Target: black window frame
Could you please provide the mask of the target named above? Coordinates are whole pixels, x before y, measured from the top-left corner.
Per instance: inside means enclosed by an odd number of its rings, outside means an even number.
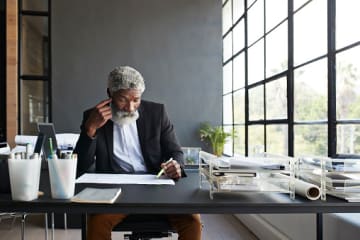
[[[43,104],[45,109],[47,105],[49,107],[43,111],[48,114],[47,118],[50,123],[52,120],[52,102],[51,79],[52,79],[51,48],[51,0],[46,0],[48,5],[47,11],[31,10],[23,10],[23,0],[18,0],[18,30],[19,28],[18,37],[18,57],[19,61],[18,68],[18,103],[19,103],[18,107],[19,117],[18,126],[18,130],[19,134],[23,134],[22,124],[22,115],[21,111],[22,107],[21,96],[22,89],[21,88],[21,81],[42,81],[47,82],[47,92],[48,94],[45,99],[47,99],[47,104]],[[46,63],[47,69],[47,74],[38,75],[26,74],[21,74],[22,52],[22,47],[21,49],[22,41],[22,17],[32,17],[46,17],[48,25],[47,29],[48,33],[47,43],[48,43],[47,49],[48,53],[48,62]]]
[[[266,32],[266,1],[272,0],[262,0],[264,3],[264,28],[263,35],[249,46],[248,39],[248,18],[247,14],[250,8],[260,0],[255,0],[247,8],[248,0],[244,0],[244,12],[242,16],[235,21],[232,18],[232,25],[223,35],[223,40],[231,32],[241,20],[245,21],[244,39],[245,47],[236,53],[232,52],[232,57],[223,62],[223,66],[230,63],[241,53],[245,53],[245,124],[234,124],[234,102],[233,105],[233,120],[232,124],[225,124],[223,121],[223,127],[232,127],[233,129],[238,126],[245,126],[245,155],[249,156],[249,134],[248,127],[254,125],[264,125],[264,151],[267,151],[267,142],[266,127],[270,124],[286,124],[288,127],[288,156],[294,156],[294,127],[297,125],[314,125],[319,123],[327,125],[327,143],[328,147],[327,156],[335,158],[359,158],[360,154],[347,154],[337,153],[337,124],[360,124],[360,119],[352,120],[337,120],[336,115],[336,55],[344,51],[355,47],[360,46],[360,41],[355,42],[340,49],[336,49],[335,43],[336,29],[336,0],[327,0],[327,53],[295,66],[294,61],[294,14],[315,0],[309,0],[305,2],[294,11],[294,5],[293,0],[288,0],[288,17],[273,27],[270,31]],[[321,59],[327,59],[327,73],[328,77],[327,81],[328,87],[327,92],[328,96],[327,103],[327,121],[310,121],[302,122],[294,120],[294,71],[301,67]],[[287,70],[266,78],[266,35],[267,35],[285,21],[288,21],[288,35],[287,39],[288,45],[288,57]],[[287,82],[287,119],[266,119],[266,84],[281,78],[286,76]],[[260,81],[248,85],[248,49],[262,39],[264,40],[264,78]],[[264,119],[258,120],[249,120],[249,90],[258,86],[264,86]],[[232,92],[223,93],[222,96],[232,94],[239,89],[232,88]],[[234,154],[235,140],[233,136],[232,142],[233,156]],[[224,7],[231,0],[225,0],[222,6]],[[232,9],[231,14],[235,11]],[[233,3],[230,7],[233,8]]]

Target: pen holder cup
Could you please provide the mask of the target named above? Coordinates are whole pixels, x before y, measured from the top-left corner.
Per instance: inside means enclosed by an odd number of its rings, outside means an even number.
[[[35,159],[8,159],[9,177],[10,177],[11,195],[13,200],[27,201],[31,201],[38,198],[39,185],[41,165],[41,161],[40,157]]]
[[[68,199],[74,196],[75,184],[76,171],[77,163],[77,159],[48,159],[48,163],[49,173],[50,179],[51,193],[52,198],[57,199]]]

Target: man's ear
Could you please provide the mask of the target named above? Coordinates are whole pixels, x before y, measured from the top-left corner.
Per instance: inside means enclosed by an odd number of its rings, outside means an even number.
[[[107,93],[109,98],[111,98],[112,97],[110,91],[108,87],[107,89]]]

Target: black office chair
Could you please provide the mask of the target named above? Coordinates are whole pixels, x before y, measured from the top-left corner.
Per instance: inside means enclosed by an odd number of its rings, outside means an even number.
[[[171,237],[172,233],[176,233],[176,231],[170,224],[166,216],[167,215],[153,215],[140,214],[136,215],[130,215],[121,223],[114,227],[113,231],[132,232],[124,235],[124,239],[133,240],[146,240],[156,238]]]

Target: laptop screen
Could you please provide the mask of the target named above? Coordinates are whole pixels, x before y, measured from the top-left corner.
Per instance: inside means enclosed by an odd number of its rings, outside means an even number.
[[[43,151],[45,158],[48,158],[49,157],[51,153],[50,148],[50,143],[49,139],[51,138],[53,151],[56,152],[57,148],[58,148],[57,143],[55,131],[53,123],[38,123],[38,129],[39,133],[38,140],[42,142],[44,144],[40,144],[43,146]],[[44,139],[39,139],[42,138]]]

